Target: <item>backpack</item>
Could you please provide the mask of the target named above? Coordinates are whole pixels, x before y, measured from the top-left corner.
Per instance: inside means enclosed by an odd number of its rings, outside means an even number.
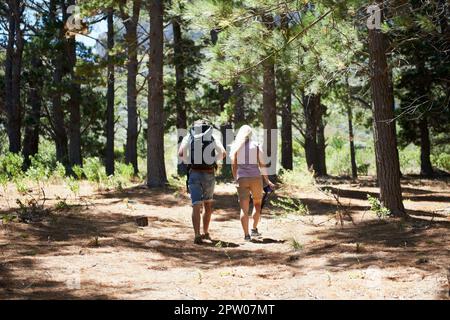
[[[212,169],[216,169],[215,153],[214,138],[212,135],[213,131],[213,127],[208,124],[194,125],[189,131],[190,159],[190,168],[193,169],[205,170]],[[209,150],[206,153],[205,150]],[[201,149],[201,155],[200,152],[200,147]]]

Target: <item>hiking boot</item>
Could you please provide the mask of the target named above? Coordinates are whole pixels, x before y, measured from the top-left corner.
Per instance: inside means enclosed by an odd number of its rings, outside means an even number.
[[[202,238],[202,240],[208,240],[212,241],[212,240],[209,233],[206,233],[201,236]]]
[[[194,244],[200,245],[203,244],[202,236],[196,236],[194,240]]]
[[[256,229],[252,229],[251,232],[251,236],[254,237],[259,237],[261,236],[261,232],[260,234],[257,228]]]
[[[249,241],[250,243],[251,239],[251,236],[250,235],[246,235],[244,239],[245,241]]]

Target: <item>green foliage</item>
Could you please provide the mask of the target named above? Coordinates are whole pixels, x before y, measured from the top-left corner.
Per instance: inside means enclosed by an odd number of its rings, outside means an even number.
[[[69,204],[64,200],[60,200],[62,201],[57,202],[55,206],[55,209],[58,210],[66,210],[70,208]]]
[[[66,178],[65,182],[69,189],[74,195],[76,197],[80,196],[79,195],[80,189],[80,184],[78,180],[71,176],[70,176]]]
[[[83,177],[83,172],[84,172],[82,167],[78,165],[76,165],[72,167],[72,170],[75,176],[78,180],[81,180]]]
[[[169,186],[170,186],[178,190],[181,190],[186,189],[186,179],[185,177],[181,177],[174,175],[170,176],[169,175],[168,182]]]
[[[20,155],[13,153],[9,152],[0,156],[0,172],[1,180],[4,181],[6,177],[6,179],[11,181],[17,179],[21,178],[23,175],[22,171],[23,159]]]
[[[289,170],[282,172],[280,176],[279,177],[282,183],[285,184],[301,187],[310,187],[314,185],[315,181],[313,174],[306,169],[306,165],[302,166],[298,166],[293,171]]]
[[[379,219],[384,219],[388,217],[391,214],[389,209],[383,206],[378,198],[370,196],[368,193],[367,198],[369,203],[372,211],[376,214]]]
[[[83,172],[86,177],[88,181],[92,182],[97,183],[98,186],[105,182],[107,179],[104,166],[100,160],[99,158],[94,157],[92,158],[87,158],[84,163]]]
[[[295,238],[291,238],[293,239],[290,239],[289,244],[291,248],[295,251],[299,251],[303,249],[303,245]]]
[[[66,170],[63,164],[62,164],[58,162],[56,165],[55,169],[53,173],[53,175],[56,179],[63,180],[65,180],[64,179],[66,175]]]
[[[119,191],[123,191],[124,187],[134,178],[134,169],[132,165],[123,163],[116,162],[115,165],[115,175],[113,176],[106,177],[107,181],[106,182],[108,186],[108,187],[112,187],[117,190]]]
[[[55,146],[53,141],[41,139],[39,146],[39,150],[37,154],[31,157],[31,165],[35,167],[42,167],[48,169],[49,171],[53,171],[57,165],[56,154]]]
[[[431,156],[431,160],[433,165],[438,168],[445,171],[450,172],[450,154],[448,153],[439,153],[441,154],[433,155]]]
[[[133,178],[134,174],[134,170],[132,165],[130,164],[120,163],[116,162],[115,164],[115,168],[116,172],[115,175],[117,175],[121,178],[126,181],[130,181]]]
[[[418,173],[416,172],[420,170],[420,148],[411,144],[404,148],[399,150],[399,156],[401,172],[404,174]]]
[[[3,214],[2,216],[2,220],[3,224],[7,224],[16,220],[17,219],[17,215],[15,214]]]
[[[309,215],[310,213],[308,208],[307,205],[303,204],[300,200],[292,198],[282,198],[280,197],[273,200],[271,200],[271,205],[283,209],[286,213],[298,215]]]

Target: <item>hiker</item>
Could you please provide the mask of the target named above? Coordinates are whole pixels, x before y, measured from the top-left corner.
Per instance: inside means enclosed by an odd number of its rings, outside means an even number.
[[[213,198],[215,183],[215,170],[217,167],[217,161],[221,160],[226,156],[226,152],[221,142],[213,137],[213,127],[207,120],[197,120],[182,141],[179,148],[178,155],[187,166],[188,180],[187,179],[188,190],[190,194],[193,208],[192,215],[192,221],[195,235],[194,244],[202,244],[204,240],[211,240],[209,233],[209,226],[213,209]],[[201,217],[202,206],[204,207],[203,220],[203,234],[200,233]]]
[[[231,145],[230,157],[232,162],[232,174],[237,184],[237,188],[240,206],[240,218],[246,241],[251,241],[251,237],[256,237],[261,236],[258,230],[258,225],[261,213],[263,196],[263,180],[271,191],[275,188],[274,184],[270,181],[266,173],[266,166],[264,163],[264,155],[260,146],[252,139],[253,131],[250,126],[244,125],[239,130],[235,140]],[[253,199],[253,210],[252,214],[253,220],[253,227],[249,235],[249,219],[250,193]]]

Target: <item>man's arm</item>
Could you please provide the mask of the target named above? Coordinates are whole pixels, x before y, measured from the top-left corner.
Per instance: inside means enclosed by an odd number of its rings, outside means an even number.
[[[227,154],[225,149],[221,142],[219,140],[215,139],[216,149],[217,153],[216,160],[217,161],[224,159],[226,157],[226,153]]]
[[[184,156],[184,146],[181,144],[178,151],[178,156],[181,158],[185,157]]]
[[[188,141],[188,136],[185,136],[181,142],[180,145],[178,152],[178,155],[183,161],[186,155],[186,149]]]

